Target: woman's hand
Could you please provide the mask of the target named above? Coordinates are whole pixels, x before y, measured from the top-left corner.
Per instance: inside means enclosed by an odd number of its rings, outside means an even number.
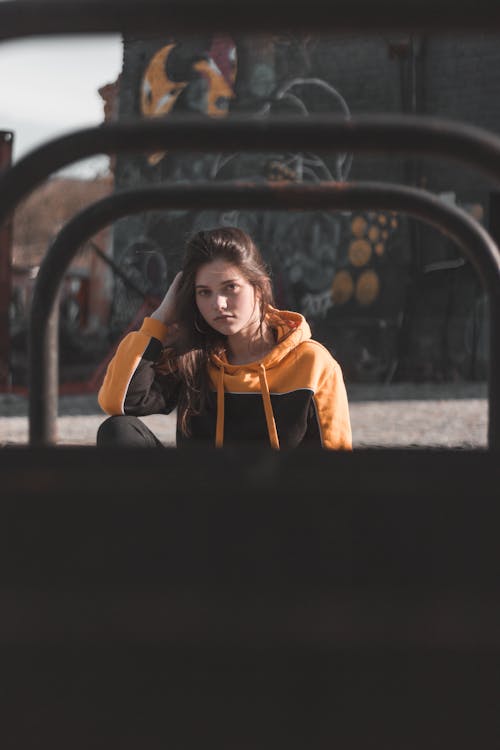
[[[176,296],[182,276],[182,272],[178,272],[175,276],[160,305],[156,310],[152,312],[150,317],[157,319],[167,326],[172,326],[175,322],[175,318]]]

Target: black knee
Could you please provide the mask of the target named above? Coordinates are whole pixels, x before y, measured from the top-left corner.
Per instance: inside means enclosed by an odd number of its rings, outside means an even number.
[[[110,417],[103,422],[98,429],[96,442],[98,447],[105,446],[149,447],[161,447],[160,441],[138,417],[126,415],[116,415]]]

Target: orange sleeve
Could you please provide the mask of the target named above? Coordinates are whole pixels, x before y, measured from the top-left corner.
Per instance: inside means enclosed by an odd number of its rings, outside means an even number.
[[[329,449],[344,450],[352,450],[352,435],[346,390],[341,369],[337,362],[333,360],[333,367],[326,368],[318,384],[314,397],[314,401],[321,434],[322,446]]]
[[[101,387],[98,394],[98,403],[105,413],[112,415],[119,415],[124,414],[124,404],[130,382],[152,338],[158,339],[161,343],[167,332],[167,327],[157,319],[147,317],[144,320],[140,330],[128,333],[120,343],[114,356],[109,364]]]

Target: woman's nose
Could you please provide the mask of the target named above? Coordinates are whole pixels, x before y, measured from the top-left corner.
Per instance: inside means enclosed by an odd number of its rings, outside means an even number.
[[[223,295],[216,295],[215,300],[215,305],[216,309],[226,309],[227,305],[227,297]]]

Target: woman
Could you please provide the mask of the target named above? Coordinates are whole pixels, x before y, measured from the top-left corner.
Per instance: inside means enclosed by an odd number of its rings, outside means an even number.
[[[262,441],[277,449],[309,444],[334,449],[351,449],[351,432],[345,387],[339,365],[322,345],[312,340],[309,325],[298,313],[278,311],[274,308],[270,280],[259,252],[250,237],[239,228],[223,227],[198,233],[188,242],[183,270],[175,278],[158,309],[145,319],[139,331],[128,334],[121,342],[109,366],[99,394],[99,403],[105,412],[114,416],[104,422],[98,433],[98,444],[161,445],[158,439],[137,417],[155,413],[169,413],[177,406],[177,442],[195,441],[219,447],[229,444]]]

